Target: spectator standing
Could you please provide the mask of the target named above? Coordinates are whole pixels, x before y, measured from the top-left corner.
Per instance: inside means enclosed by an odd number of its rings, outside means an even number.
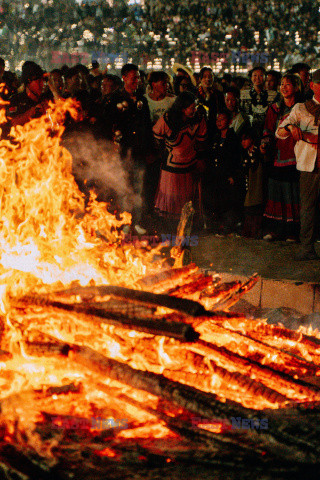
[[[231,121],[230,128],[232,128],[239,138],[241,138],[242,132],[249,127],[250,124],[249,119],[244,113],[239,110],[240,91],[234,87],[228,87],[226,90],[224,95],[225,105],[227,109],[231,114]]]
[[[250,117],[251,125],[256,131],[258,136],[262,136],[265,118],[269,105],[274,102],[277,92],[265,89],[265,68],[258,66],[251,70],[250,75],[252,83],[252,88],[249,89],[241,90],[240,105],[240,109]]]
[[[100,76],[102,73],[100,67],[100,65],[98,61],[93,61],[92,64],[92,66],[90,70],[90,74],[94,76],[95,77]]]
[[[310,87],[314,93],[314,98],[303,103],[297,103],[292,109],[290,113],[279,126],[276,132],[277,138],[284,139],[292,135],[295,142],[295,152],[297,168],[300,172],[300,200],[301,204],[300,215],[300,221],[301,225],[300,234],[300,239],[301,243],[300,250],[294,259],[299,260],[313,260],[319,258],[314,248],[315,236],[315,227],[316,219],[319,207],[318,203],[320,190],[320,156],[319,141],[320,97],[320,68],[314,72]]]
[[[185,91],[189,91],[193,93],[194,91],[194,87],[189,77],[187,76],[179,75],[175,77],[173,84],[174,92],[176,96]]]
[[[47,99],[43,96],[44,84],[44,70],[39,65],[32,61],[26,61],[22,67],[22,73],[21,80],[25,87],[24,91],[14,95],[9,99],[10,103],[7,108],[7,116],[12,126],[23,125],[33,119],[41,116],[45,113],[48,103]]]
[[[308,64],[303,62],[299,62],[299,63],[294,64],[290,70],[290,74],[291,73],[297,74],[300,78],[303,86],[303,90],[304,100],[308,100],[313,98],[313,92],[311,88],[310,90],[310,72],[311,68]]]
[[[155,204],[156,210],[160,216],[171,222],[171,227],[176,226],[185,203],[196,198],[199,186],[199,172],[203,167],[202,153],[204,149],[207,136],[207,127],[205,118],[201,112],[196,109],[196,97],[190,92],[183,92],[177,97],[169,110],[161,117],[153,128],[154,135],[160,149],[163,153],[164,158]]]
[[[233,129],[229,128],[231,121],[231,115],[229,111],[223,111],[217,115],[216,123],[218,131],[214,136],[210,150],[203,184],[204,190],[204,209],[209,229],[216,224],[219,233],[226,234],[230,233],[235,230],[235,226],[240,220],[241,213],[240,198],[241,186],[239,181],[240,165],[240,143],[238,138]]]
[[[269,240],[282,239],[289,241],[296,241],[299,234],[299,208],[300,204],[299,195],[299,176],[296,166],[296,161],[294,149],[295,141],[291,135],[284,139],[277,139],[274,154],[270,160],[271,165],[268,170],[268,196],[264,216],[269,220],[267,223],[267,232],[263,239]],[[297,76],[293,74],[287,74],[282,77],[280,89],[281,97],[280,102],[276,103],[269,107],[266,118],[264,135],[270,135],[274,140],[274,135],[278,125],[288,116],[292,108],[300,99],[299,80]]]
[[[267,91],[276,92],[275,97],[273,101],[275,103],[279,101],[280,101],[279,84],[280,86],[281,78],[281,74],[279,71],[273,70],[268,70],[266,74],[266,76],[265,87]]]
[[[169,77],[167,73],[163,71],[155,71],[150,73],[148,80],[148,87],[145,96],[148,102],[152,125],[155,125],[156,123],[174,103],[176,96],[168,93],[168,87]],[[154,162],[148,165],[148,188],[150,192],[150,203],[154,204],[155,196],[159,182],[161,165],[161,157],[158,157]]]
[[[169,78],[167,73],[163,71],[155,71],[150,73],[148,80],[148,84],[150,88],[145,95],[146,99],[147,99],[151,117],[151,121],[153,125],[157,122],[159,118],[163,116],[166,111],[171,107],[176,97],[171,94],[168,94],[168,84]]]
[[[200,84],[198,88],[198,97],[199,101],[204,107],[208,113],[208,134],[209,140],[217,130],[216,125],[217,112],[222,110],[224,107],[224,100],[222,92],[218,91],[214,86],[214,77],[212,69],[209,67],[203,67],[200,71]]]
[[[142,234],[146,233],[146,229],[139,224],[143,221],[143,215],[150,214],[153,208],[152,201],[152,192],[150,188],[148,165],[152,163],[154,159],[154,152],[151,119],[147,99],[138,90],[140,76],[139,71],[137,66],[129,63],[123,66],[121,72],[123,83],[123,87],[112,94],[105,110],[104,120],[106,137],[113,141],[119,142],[120,154],[124,163],[129,169],[131,184],[136,194],[142,195],[142,206],[136,204],[132,210],[133,218],[133,223],[138,234]]]

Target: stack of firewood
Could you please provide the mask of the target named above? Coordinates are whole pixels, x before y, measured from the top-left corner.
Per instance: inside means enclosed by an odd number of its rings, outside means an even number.
[[[138,279],[134,290],[118,286],[79,287],[42,295],[29,295],[23,298],[12,298],[9,322],[3,319],[0,329],[0,360],[3,366],[0,376],[2,383],[0,424],[5,440],[0,446],[0,468],[13,478],[42,478],[54,470],[60,474],[67,468],[81,468],[79,462],[88,457],[86,472],[104,464],[101,474],[110,474],[110,464],[129,461],[139,464],[149,460],[155,454],[165,462],[228,463],[235,466],[246,460],[262,468],[297,468],[319,462],[320,342],[318,338],[305,335],[226,311],[256,283],[255,275],[246,282],[221,283],[218,276],[205,275],[193,264],[185,267],[165,270],[155,275]],[[95,430],[87,420],[91,418],[126,418],[126,428],[117,426]],[[31,376],[17,367],[17,355],[21,362],[34,363],[34,372]],[[26,378],[19,384],[17,378],[23,374]],[[88,428],[72,428],[86,423]]]

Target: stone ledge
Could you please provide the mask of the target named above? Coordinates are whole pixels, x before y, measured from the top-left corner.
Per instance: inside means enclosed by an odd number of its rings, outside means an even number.
[[[305,315],[309,315],[315,313],[320,313],[320,284],[287,280],[275,280],[260,277],[256,285],[246,294],[242,298],[255,307],[261,309],[291,308]],[[249,277],[232,273],[223,272],[219,273],[223,282],[229,282],[237,280],[246,281]],[[217,273],[210,270],[205,270],[207,274]]]

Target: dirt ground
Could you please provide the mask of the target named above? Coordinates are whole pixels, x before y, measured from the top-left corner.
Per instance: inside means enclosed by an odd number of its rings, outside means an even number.
[[[198,236],[198,245],[191,247],[192,259],[199,267],[206,269],[214,270],[218,272],[231,272],[236,274],[249,276],[256,273],[265,278],[320,283],[320,260],[310,261],[294,261],[294,255],[299,250],[299,245],[282,242],[268,242],[261,240],[248,239],[231,235],[223,237],[219,237],[212,234],[200,233]],[[316,243],[316,248],[317,252],[320,256],[320,243]]]

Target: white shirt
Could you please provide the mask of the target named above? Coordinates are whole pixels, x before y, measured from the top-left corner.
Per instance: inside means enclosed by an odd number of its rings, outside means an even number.
[[[304,103],[296,103],[293,107],[290,113],[280,124],[276,132],[276,137],[282,139],[286,138],[290,135],[289,131],[285,136],[280,136],[278,132],[279,128],[282,128],[290,124],[298,126],[302,131],[318,135],[318,128],[314,123],[314,116],[310,114],[306,108]],[[297,169],[300,171],[312,172],[314,170],[317,154],[317,149],[312,145],[303,140],[300,140],[296,142],[294,149],[297,165]],[[315,103],[319,103],[314,97],[313,99]]]
[[[151,120],[152,124],[155,124],[159,118],[161,118],[166,111],[170,108],[174,101],[176,97],[174,97],[166,96],[164,99],[156,101],[151,99],[148,94],[146,92],[145,96],[147,99],[149,107]]]

